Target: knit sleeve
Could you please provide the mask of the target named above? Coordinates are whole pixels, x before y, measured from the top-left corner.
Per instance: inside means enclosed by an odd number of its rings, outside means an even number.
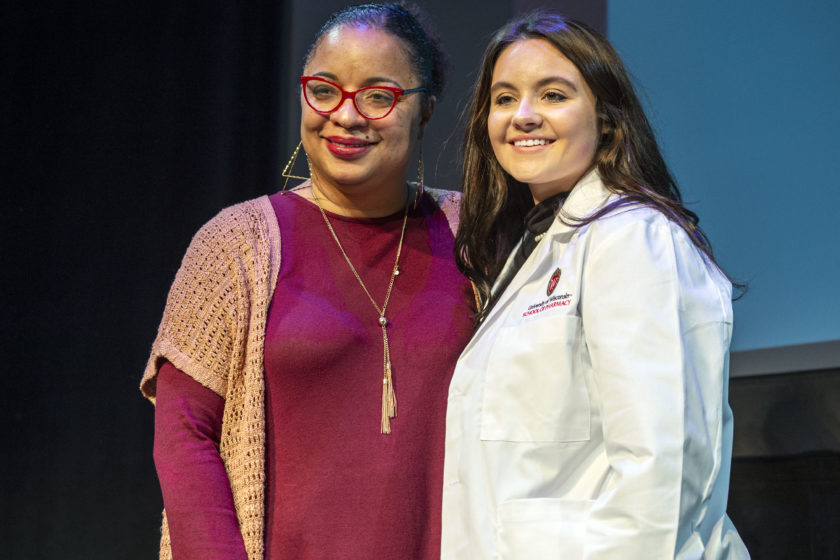
[[[247,231],[246,215],[234,206],[223,211],[199,230],[191,242],[169,293],[163,317],[141,383],[142,393],[155,402],[157,372],[165,360],[220,396],[225,397],[229,376],[242,362],[247,328],[247,294],[248,244],[242,232]]]

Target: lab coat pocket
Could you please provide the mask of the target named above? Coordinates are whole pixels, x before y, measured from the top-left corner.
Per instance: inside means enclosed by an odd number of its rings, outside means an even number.
[[[487,440],[521,442],[566,442],[587,441],[590,436],[590,402],[580,365],[582,338],[580,317],[572,315],[557,315],[502,328],[494,340],[486,371],[482,401],[480,439]]]
[[[512,500],[501,504],[498,509],[498,525],[497,548],[500,560],[526,560],[556,558],[571,560],[582,557],[584,536],[586,524],[593,501],[539,498]]]

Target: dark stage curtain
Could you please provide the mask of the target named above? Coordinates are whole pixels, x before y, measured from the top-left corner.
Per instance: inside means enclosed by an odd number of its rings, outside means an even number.
[[[729,397],[735,418],[734,454],[729,499],[729,513],[754,559],[803,559],[816,560],[840,558],[840,406],[840,370],[823,370],[774,375],[735,378],[731,380]]]
[[[283,2],[103,2],[5,3],[0,10],[0,96],[0,183],[2,190],[2,400],[3,453],[0,537],[4,558],[123,559],[156,557],[161,501],[152,461],[153,406],[141,398],[137,387],[171,281],[193,232],[227,204],[274,191],[287,147],[278,145],[286,126],[287,79]]]

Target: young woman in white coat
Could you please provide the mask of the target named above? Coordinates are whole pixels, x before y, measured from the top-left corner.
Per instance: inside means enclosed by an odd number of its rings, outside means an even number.
[[[444,475],[442,557],[446,559],[585,559],[748,558],[747,550],[726,514],[732,439],[732,415],[727,403],[728,351],[732,327],[731,283],[717,265],[695,214],[685,208],[620,59],[604,37],[582,24],[552,14],[534,13],[510,23],[497,33],[486,52],[469,115],[464,150],[464,195],[456,250],[460,268],[477,286],[483,305],[475,335],[459,359],[449,392]]]

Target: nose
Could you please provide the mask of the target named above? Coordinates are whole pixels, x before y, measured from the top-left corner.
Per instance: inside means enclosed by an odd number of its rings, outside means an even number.
[[[353,128],[366,125],[367,119],[357,111],[352,99],[348,98],[342,101],[341,105],[330,114],[330,119],[334,122],[345,128]]]
[[[542,123],[542,117],[535,109],[532,103],[525,97],[519,104],[512,120],[512,124],[517,128],[524,130],[532,130],[539,127]]]

